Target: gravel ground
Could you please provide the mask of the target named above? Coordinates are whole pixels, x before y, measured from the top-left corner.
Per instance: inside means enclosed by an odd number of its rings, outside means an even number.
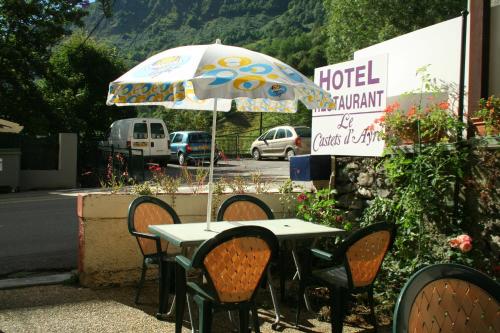
[[[0,290],[0,332],[8,333],[73,332],[174,332],[174,326],[173,318],[168,318],[164,321],[157,320],[154,315],[157,307],[157,291],[155,281],[147,283],[141,295],[141,304],[137,305],[133,303],[136,288],[130,287],[117,287],[102,289],[93,289],[83,288],[73,285],[58,285]],[[283,318],[282,325],[278,328],[278,332],[330,332],[330,324],[316,320],[315,315],[304,310],[299,328],[293,327],[295,306],[292,301],[281,304]],[[274,319],[272,305],[267,290],[261,290],[258,297],[260,326],[261,332],[274,332],[271,328],[271,324]],[[213,322],[213,332],[230,332],[233,328],[225,312],[216,312]],[[365,328],[356,328],[345,326],[343,332],[370,332],[369,325]],[[190,325],[186,314],[183,332],[191,332]]]

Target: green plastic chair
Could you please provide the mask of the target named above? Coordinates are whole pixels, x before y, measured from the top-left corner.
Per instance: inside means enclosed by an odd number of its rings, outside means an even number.
[[[298,326],[302,300],[306,287],[310,285],[316,285],[327,286],[330,292],[331,306],[332,313],[331,318],[332,332],[341,333],[343,328],[343,321],[347,305],[347,298],[350,293],[367,292],[371,311],[371,317],[375,329],[377,329],[377,323],[374,308],[373,285],[386,254],[392,246],[396,232],[396,225],[383,222],[374,224],[356,231],[342,242],[337,252],[333,254],[317,249],[310,249],[302,266],[304,270],[300,280],[296,316],[296,326]],[[333,264],[333,266],[313,270],[311,266],[312,256]]]
[[[199,333],[211,332],[212,320],[212,311],[217,309],[228,310],[239,310],[240,332],[248,332],[249,314],[252,310],[255,331],[259,333],[258,317],[254,300],[259,286],[271,260],[278,255],[278,241],[275,235],[266,228],[255,226],[240,226],[219,233],[215,237],[204,242],[196,251],[192,260],[180,255],[176,257],[177,267],[176,278],[186,275],[186,271],[200,269],[207,283],[202,283],[193,281],[187,282],[186,289],[187,293],[191,294],[199,309]],[[176,332],[180,332],[182,328],[182,316],[185,302],[184,298],[177,301]],[[186,295],[182,290],[178,295]]]
[[[397,300],[393,318],[393,333],[409,333],[452,332],[456,333],[467,332],[476,333],[500,332],[500,285],[485,274],[466,266],[455,264],[435,264],[423,268],[412,275],[402,290]]]
[[[135,299],[135,303],[139,303],[139,298],[140,292],[144,284],[146,272],[150,265],[158,265],[160,274],[159,279],[159,309],[156,316],[161,319],[167,308],[168,294],[174,290],[174,273],[175,255],[167,255],[168,242],[161,240],[160,237],[149,233],[148,228],[149,225],[165,224],[176,224],[180,223],[180,219],[174,210],[165,202],[157,198],[149,196],[142,196],[133,200],[129,206],[128,213],[128,228],[130,233],[136,237],[140,250],[143,256],[143,260],[140,280]]]

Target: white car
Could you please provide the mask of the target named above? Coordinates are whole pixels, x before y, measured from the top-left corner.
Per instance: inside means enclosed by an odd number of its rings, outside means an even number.
[[[306,154],[310,154],[311,144],[311,128],[304,126],[280,126],[278,127],[274,127],[263,134],[252,143],[250,150],[252,155],[255,160],[259,160],[263,157],[275,157],[288,159],[292,156]]]

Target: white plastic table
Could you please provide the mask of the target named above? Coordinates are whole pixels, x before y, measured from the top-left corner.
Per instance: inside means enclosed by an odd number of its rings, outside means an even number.
[[[207,222],[194,223],[155,225],[150,225],[148,228],[150,232],[178,247],[185,249],[189,247],[199,245],[204,241],[213,237],[221,232],[238,226],[251,225],[265,227],[274,233],[280,242],[286,240],[311,239],[316,239],[322,237],[330,237],[344,234],[344,230],[330,227],[309,222],[299,219],[276,219],[272,220],[234,221],[220,221],[210,223],[210,230],[206,230]],[[275,328],[280,320],[280,313],[278,303],[274,289],[271,283],[269,283],[273,304],[275,308],[276,318],[272,328]],[[299,279],[300,279],[300,269],[298,260],[294,251],[292,251]],[[176,286],[176,289],[185,289],[180,286]],[[176,315],[183,315],[176,312]],[[176,302],[179,298],[180,297],[176,297]],[[176,333],[178,329],[176,326]]]

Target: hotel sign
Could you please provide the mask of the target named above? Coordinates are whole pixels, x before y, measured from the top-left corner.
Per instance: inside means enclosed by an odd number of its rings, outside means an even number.
[[[365,59],[359,59],[315,69],[314,82],[330,93],[335,102],[335,109],[317,109],[313,111],[312,127],[311,154],[317,155],[381,156],[384,148],[384,142],[381,136],[381,130],[380,125],[374,121],[381,116],[386,106],[387,90],[387,54]]]

